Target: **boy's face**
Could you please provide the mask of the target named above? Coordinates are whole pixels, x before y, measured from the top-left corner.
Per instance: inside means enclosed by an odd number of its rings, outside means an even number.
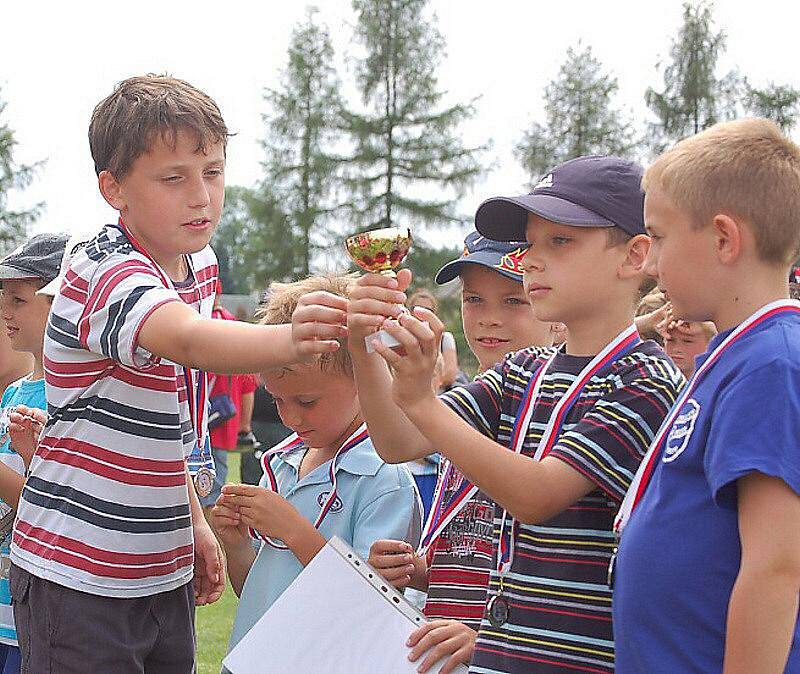
[[[149,152],[137,158],[126,176],[118,181],[111,176],[109,189],[103,191],[105,197],[120,214],[126,225],[160,264],[169,265],[182,255],[199,251],[207,245],[219,221],[224,201],[224,148],[221,142],[208,147],[206,153],[197,150],[197,140],[191,132],[181,130],[177,133],[174,149],[157,134]]]
[[[336,450],[346,438],[345,433],[352,428],[353,420],[361,414],[355,383],[352,378],[332,370],[321,371],[318,365],[295,365],[290,369],[269,371],[262,374],[262,380],[267,390],[274,398],[283,423],[297,433],[307,446],[314,448]]]
[[[530,246],[523,259],[525,289],[537,317],[543,321],[559,321],[569,326],[571,322],[595,316],[599,307],[604,306],[604,299],[614,290],[619,266],[626,259],[626,246],[609,246],[606,228],[570,226],[556,223],[529,213],[526,231],[526,238]]]
[[[646,229],[652,241],[645,268],[647,274],[658,279],[658,285],[667,295],[672,303],[676,317],[689,321],[704,321],[710,318],[709,302],[705,299],[706,295],[720,292],[718,282],[713,276],[716,260],[714,253],[713,227],[693,228],[690,216],[678,209],[664,193],[657,189],[650,189],[645,196],[644,213]]]
[[[709,335],[696,323],[682,323],[680,327],[669,331],[665,336],[665,351],[688,380],[695,371],[695,358],[707,350],[710,339]]]
[[[521,283],[516,282],[489,268],[475,264],[465,264],[462,269],[462,318],[465,336],[471,350],[478,359],[482,370],[487,369],[500,361],[506,353],[519,350],[529,346],[550,345],[552,336],[550,324],[537,319]]]
[[[3,282],[3,286],[0,292],[0,312],[5,323],[6,331],[14,351],[33,353],[41,353],[43,346],[44,335],[51,303],[49,297],[35,294],[39,285],[26,281],[13,280]]]

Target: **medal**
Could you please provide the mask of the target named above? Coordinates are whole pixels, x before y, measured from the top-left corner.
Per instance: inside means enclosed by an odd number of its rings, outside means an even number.
[[[508,601],[501,593],[492,597],[487,606],[487,616],[490,623],[493,627],[498,628],[502,627],[508,620],[510,611]]]
[[[207,497],[212,492],[214,483],[215,473],[208,468],[202,467],[195,473],[194,478],[195,490],[200,497]]]

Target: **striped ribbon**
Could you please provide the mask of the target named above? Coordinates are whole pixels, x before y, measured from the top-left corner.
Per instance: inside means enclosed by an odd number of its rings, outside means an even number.
[[[766,305],[754,313],[733,330],[726,338],[722,340],[701,365],[684,388],[660,427],[637,471],[615,519],[614,530],[617,535],[621,535],[633,512],[640,502],[648,486],[656,464],[676,420],[687,401],[702,380],[719,360],[723,354],[742,337],[769,319],[782,314],[800,312],[800,302],[789,300],[780,300]]]
[[[341,459],[346,453],[360,444],[368,438],[368,431],[364,423],[354,433],[349,436],[338,450],[330,462],[329,471],[329,478],[331,485],[331,490],[322,506],[313,526],[318,530],[337,498],[337,486],[336,469]],[[270,463],[270,459],[278,454],[296,449],[304,445],[303,441],[294,433],[280,444],[262,455],[261,461],[265,476],[270,490],[279,493],[279,486],[274,472]],[[272,547],[281,550],[288,550],[287,546],[281,542],[266,536],[262,535],[250,526],[249,531],[252,538],[263,541]]]

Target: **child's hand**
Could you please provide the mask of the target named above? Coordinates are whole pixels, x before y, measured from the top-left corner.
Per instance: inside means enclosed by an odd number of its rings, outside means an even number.
[[[374,348],[392,369],[393,379],[392,392],[395,403],[407,412],[414,405],[428,402],[435,397],[433,381],[436,364],[440,351],[440,344],[444,326],[437,316],[426,309],[416,307],[411,314],[403,314],[396,320],[386,320],[381,327],[400,343],[400,347],[394,350],[376,341]]]
[[[237,485],[229,484],[222,487],[222,494],[216,503],[237,512],[241,523],[256,530],[264,537],[275,538],[287,543],[287,539],[294,527],[293,523],[300,519],[305,521],[302,515],[282,496],[266,488],[242,484]]]
[[[312,362],[318,355],[335,351],[341,347],[337,339],[347,336],[347,317],[348,299],[323,291],[304,294],[299,300],[292,316],[292,341],[296,352],[294,360],[300,362]]]
[[[396,279],[378,274],[368,274],[361,277],[351,291],[347,319],[350,332],[350,346],[364,350],[364,338],[375,332],[388,317],[398,317],[402,311],[406,296],[403,291],[410,285],[412,275],[409,269],[404,269],[399,271]]]
[[[209,523],[224,547],[229,550],[245,546],[250,545],[250,536],[247,526],[241,522],[241,518],[238,512],[234,509],[222,503],[221,497],[211,509],[209,515]]]
[[[13,450],[22,457],[25,467],[29,466],[38,444],[39,438],[49,416],[41,409],[18,405],[9,418],[9,434]]]
[[[429,671],[434,664],[443,658],[448,658],[438,674],[446,674],[453,671],[459,664],[469,665],[475,646],[477,633],[466,625],[454,620],[433,620],[417,630],[408,638],[407,645],[412,648],[408,657],[411,662],[416,662],[426,651],[431,650],[416,671],[423,673]]]
[[[210,527],[202,517],[199,521],[193,524],[195,563],[194,584],[195,600],[197,605],[211,604],[220,598],[224,590],[225,585],[224,558],[220,545]]]
[[[377,540],[370,548],[368,562],[388,582],[398,589],[402,589],[409,585],[415,570],[414,561],[414,551],[411,545],[401,540]]]

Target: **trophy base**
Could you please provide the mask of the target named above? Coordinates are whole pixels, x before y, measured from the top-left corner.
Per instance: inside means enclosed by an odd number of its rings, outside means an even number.
[[[375,352],[375,348],[374,344],[378,342],[390,348],[400,346],[400,342],[398,341],[387,332],[384,330],[380,330],[365,337],[366,350],[369,354]]]

